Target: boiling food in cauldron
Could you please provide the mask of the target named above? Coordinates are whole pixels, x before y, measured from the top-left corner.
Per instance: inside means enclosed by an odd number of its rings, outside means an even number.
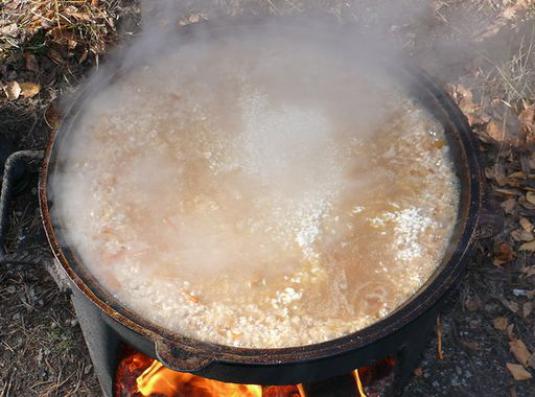
[[[312,45],[264,37],[229,38],[215,42],[197,40],[124,73],[89,99],[69,143],[72,149],[62,157],[62,167],[55,170],[53,181],[56,214],[86,266],[119,301],[148,320],[182,335],[226,345],[260,348],[299,346],[325,341],[359,330],[385,317],[417,292],[437,267],[443,257],[455,222],[458,202],[458,184],[448,152],[443,127],[405,94],[404,90],[379,72],[351,66],[352,60],[327,55]]]

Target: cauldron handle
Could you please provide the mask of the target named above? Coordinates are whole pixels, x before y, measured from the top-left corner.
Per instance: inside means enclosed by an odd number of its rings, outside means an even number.
[[[214,360],[204,352],[188,347],[183,346],[179,347],[175,344],[164,339],[157,339],[155,343],[155,350],[158,360],[166,367],[170,369],[182,372],[195,373],[207,368]]]
[[[9,214],[12,197],[16,188],[16,183],[19,181],[29,165],[36,162],[40,163],[43,157],[43,151],[23,150],[12,153],[7,159],[5,163],[0,196],[0,265],[8,263],[15,264],[32,265],[41,264],[33,259],[32,253],[19,254],[21,253],[8,254],[5,250],[5,241],[7,230],[9,223]]]

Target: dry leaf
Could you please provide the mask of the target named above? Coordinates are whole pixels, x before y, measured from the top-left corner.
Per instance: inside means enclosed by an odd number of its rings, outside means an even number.
[[[528,232],[523,229],[517,229],[511,232],[511,234],[512,238],[516,241],[522,241],[526,242],[535,239],[535,236],[530,232]]]
[[[496,317],[493,321],[494,328],[495,328],[501,331],[505,331],[506,330],[508,325],[508,321],[506,317]]]
[[[505,299],[502,299],[501,301],[503,305],[513,312],[516,313],[518,312],[520,308],[519,304],[513,301],[509,301]]]
[[[521,226],[525,231],[530,232],[533,230],[533,225],[527,218],[523,217],[521,217],[519,221],[520,226]]]
[[[522,311],[522,316],[525,318],[529,317],[530,313],[531,314],[533,307],[533,303],[531,302],[527,302],[523,304]]]
[[[486,131],[487,135],[497,142],[502,143],[506,143],[514,146],[518,146],[522,143],[520,134],[516,127],[516,124],[513,120],[510,124],[503,121],[492,120],[487,124]]]
[[[535,205],[535,192],[529,191],[526,195],[526,200],[531,204]]]
[[[514,339],[514,324],[509,324],[506,329],[507,333],[509,339],[512,340]]]
[[[47,109],[44,116],[45,121],[50,128],[55,129],[60,125],[61,117],[61,115],[57,107],[52,103]]]
[[[66,45],[70,49],[74,49],[78,44],[76,35],[72,31],[67,29],[63,27],[57,27],[50,30],[47,35],[51,37],[54,42],[62,45]]]
[[[24,54],[25,62],[25,66],[27,70],[37,73],[39,72],[39,67],[37,59],[34,54],[28,53],[30,52],[25,52]]]
[[[509,198],[501,203],[500,205],[507,214],[511,214],[513,211],[517,203],[517,200],[514,198]]]
[[[31,82],[22,82],[24,83],[20,83],[21,93],[22,96],[29,98],[33,97],[39,93],[41,88],[39,84]]]
[[[487,24],[483,30],[475,33],[474,37],[476,41],[482,41],[496,35],[499,32],[506,26],[508,25],[510,21],[523,12],[529,8],[531,0],[519,0],[515,2],[510,2],[513,4],[505,7],[501,13],[496,16],[490,24]],[[504,5],[508,3],[504,1]]]
[[[518,339],[509,342],[510,350],[514,356],[516,360],[524,366],[527,367],[531,354],[522,340]]]
[[[500,243],[495,249],[495,258],[501,261],[508,262],[512,260],[513,258],[513,251],[511,247],[506,243]]]
[[[527,276],[525,277],[530,277],[535,276],[535,266],[531,266],[527,267],[524,267],[520,270]]]
[[[18,99],[21,93],[21,88],[18,82],[16,81],[9,81],[3,88],[6,95],[9,100],[14,100]]]
[[[421,367],[417,367],[414,371],[415,376],[419,377],[423,376],[423,369]]]
[[[78,63],[81,64],[87,60],[89,52],[87,49],[84,49],[78,60]]]
[[[59,52],[51,48],[49,48],[47,54],[48,57],[55,63],[59,65],[62,65],[64,62],[63,58]]]
[[[457,103],[462,111],[467,115],[471,114],[480,108],[473,101],[473,96],[472,92],[461,84],[456,85],[451,85],[448,87],[449,91],[454,99]]]
[[[473,312],[478,310],[481,306],[481,301],[476,297],[472,298],[467,298],[464,303],[465,308],[469,311]]]
[[[92,17],[88,12],[83,11],[76,7],[72,5],[70,6],[65,8],[65,14],[69,16],[82,21],[89,21],[93,18]]]
[[[7,25],[0,28],[0,35],[3,36],[8,36],[14,38],[18,37],[21,31],[15,22],[11,24]]]
[[[507,178],[517,178],[524,179],[528,176],[522,171],[516,171],[518,172],[514,172],[508,175]]]
[[[535,250],[535,240],[532,240],[532,241],[522,244],[519,248],[520,251],[527,251],[534,252]]]
[[[535,132],[535,104],[530,105],[532,106],[526,106],[519,116],[519,119],[521,123],[522,128],[527,134]]]
[[[492,116],[492,120],[487,124],[486,131],[487,135],[497,142],[508,144],[514,146],[520,146],[524,144],[526,139],[526,135],[522,130],[520,121],[517,114],[514,113],[509,106],[500,99],[494,99],[491,103],[489,110],[489,114]]]
[[[532,376],[522,365],[510,363],[506,363],[506,366],[509,371],[512,375],[515,380],[520,381],[528,380],[532,378]]]

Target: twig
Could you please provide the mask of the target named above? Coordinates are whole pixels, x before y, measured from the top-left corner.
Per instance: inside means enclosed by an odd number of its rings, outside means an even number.
[[[440,360],[444,360],[444,355],[442,345],[442,326],[440,318],[440,315],[437,316],[436,324],[437,344],[437,359]]]

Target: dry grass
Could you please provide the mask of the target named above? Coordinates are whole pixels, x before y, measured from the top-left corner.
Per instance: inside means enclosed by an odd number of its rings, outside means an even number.
[[[50,41],[67,46],[71,49],[81,46],[96,54],[104,52],[108,43],[112,41],[116,33],[115,25],[119,8],[119,0],[70,0],[27,0],[8,3],[1,9],[1,23],[4,34],[2,38],[2,47],[36,51],[44,48]]]
[[[513,52],[511,59],[501,65],[495,65],[496,71],[499,77],[498,82],[503,93],[504,100],[510,104],[517,103],[524,100],[535,101],[535,25],[529,35],[521,36],[517,51]]]

